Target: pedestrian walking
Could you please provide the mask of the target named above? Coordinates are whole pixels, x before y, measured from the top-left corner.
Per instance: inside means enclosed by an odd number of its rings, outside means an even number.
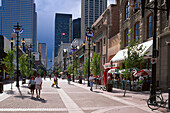
[[[46,74],[44,72],[44,81],[46,78]]]
[[[67,77],[68,79],[68,83],[70,86],[71,76],[69,73]]]
[[[51,72],[49,75],[50,81],[51,79]]]
[[[58,88],[58,79],[56,73],[54,76],[54,81],[57,88]]]
[[[38,74],[36,78],[35,79],[35,86],[37,97],[38,98],[40,98],[40,92],[42,88],[42,79],[39,74]]]
[[[29,83],[29,89],[31,90],[32,98],[34,96],[35,84],[35,80],[34,76],[31,76]]]
[[[89,78],[90,84],[90,90],[93,91],[93,82],[94,78],[92,74],[91,74]]]

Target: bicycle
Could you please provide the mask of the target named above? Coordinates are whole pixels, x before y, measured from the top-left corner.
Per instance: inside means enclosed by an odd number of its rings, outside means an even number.
[[[162,93],[161,89],[160,92],[155,95],[153,95],[147,100],[147,104],[148,106],[152,111],[155,110],[159,109],[160,107],[168,109],[168,105],[167,107],[168,103],[168,99],[164,99]]]

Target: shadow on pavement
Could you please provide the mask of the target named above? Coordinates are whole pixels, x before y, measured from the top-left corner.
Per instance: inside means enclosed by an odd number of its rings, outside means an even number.
[[[98,91],[94,91],[93,92],[98,93],[102,93],[104,92]]]
[[[7,95],[8,94],[14,94],[15,91],[11,90],[7,90],[9,91],[5,91]]]
[[[21,95],[23,96],[14,96],[14,97],[19,98],[26,99],[24,98],[29,98],[31,96],[25,96]]]
[[[28,88],[28,86],[20,86],[23,88]]]
[[[29,98],[35,101],[39,101],[43,103],[46,103],[48,101],[42,98],[39,99],[34,97]]]

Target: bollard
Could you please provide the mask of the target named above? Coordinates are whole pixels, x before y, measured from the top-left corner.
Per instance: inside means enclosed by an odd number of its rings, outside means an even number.
[[[170,111],[170,88],[168,88],[168,108]]]

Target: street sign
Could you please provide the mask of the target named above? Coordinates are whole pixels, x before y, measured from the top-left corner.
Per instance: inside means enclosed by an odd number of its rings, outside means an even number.
[[[92,30],[91,32],[87,32],[87,34],[85,34],[89,37],[87,38],[92,38],[94,33],[93,32]]]
[[[151,61],[152,64],[155,64],[157,62],[157,58],[152,58]]]

